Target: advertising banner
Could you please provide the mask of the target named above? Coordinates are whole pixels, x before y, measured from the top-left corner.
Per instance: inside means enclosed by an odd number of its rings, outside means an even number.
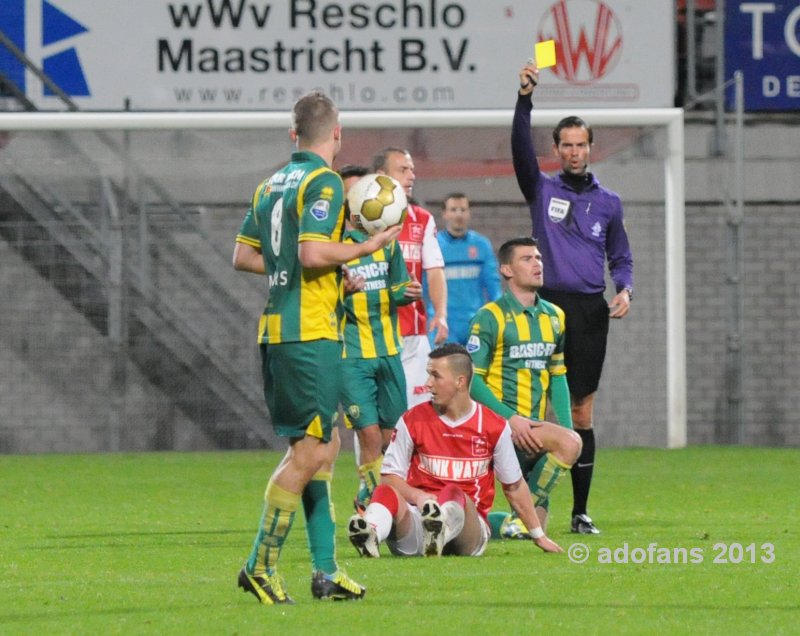
[[[741,70],[744,76],[745,110],[752,111],[781,110],[800,110],[800,1],[778,2],[744,2],[740,0],[729,0],[726,4],[726,77],[730,78],[736,70]],[[728,107],[733,108],[733,89],[726,93]]]
[[[556,65],[542,71],[536,102],[547,107],[671,107],[674,87],[674,12],[672,0],[505,0],[501,2],[475,0],[1,0],[0,29],[33,64],[44,71],[83,110],[286,110],[298,96],[315,87],[328,92],[344,110],[511,108],[519,70],[534,53],[536,42],[555,39]],[[0,71],[23,91],[39,109],[63,109],[63,105],[7,48],[0,45]]]

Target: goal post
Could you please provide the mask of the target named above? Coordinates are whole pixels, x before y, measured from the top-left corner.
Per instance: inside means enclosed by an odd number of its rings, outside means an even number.
[[[664,256],[666,289],[665,301],[666,321],[666,446],[670,448],[684,447],[687,441],[687,428],[685,260],[684,146],[684,114],[682,109],[672,108],[637,109],[535,109],[535,126],[553,126],[566,115],[578,115],[595,127],[650,127],[665,130],[667,147],[663,155],[665,252]],[[7,131],[115,131],[289,129],[290,123],[289,113],[249,112],[198,112],[94,113],[82,112],[60,113],[3,113],[0,117],[0,128]],[[509,128],[514,114],[511,110],[443,110],[439,111],[342,111],[341,122],[348,129],[448,128]]]

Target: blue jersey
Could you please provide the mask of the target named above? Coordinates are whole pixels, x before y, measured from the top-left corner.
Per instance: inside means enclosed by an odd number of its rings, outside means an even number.
[[[497,261],[490,241],[485,236],[469,229],[463,237],[455,237],[446,231],[440,231],[437,236],[444,260],[447,285],[447,299],[449,335],[447,341],[466,344],[469,334],[469,324],[478,309],[488,302],[498,299],[502,294],[502,290]],[[426,302],[427,307],[432,308],[432,303]]]

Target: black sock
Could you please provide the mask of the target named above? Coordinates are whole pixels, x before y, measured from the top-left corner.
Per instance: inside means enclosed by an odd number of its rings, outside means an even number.
[[[571,474],[573,489],[573,506],[572,515],[587,514],[587,503],[592,479],[595,455],[595,438],[593,429],[575,429],[581,438],[583,443],[582,451],[578,459],[571,469]]]

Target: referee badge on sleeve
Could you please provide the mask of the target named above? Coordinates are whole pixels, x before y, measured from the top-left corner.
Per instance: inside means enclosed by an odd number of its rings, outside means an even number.
[[[476,335],[471,335],[468,340],[466,346],[467,351],[471,354],[480,349],[480,338]]]

